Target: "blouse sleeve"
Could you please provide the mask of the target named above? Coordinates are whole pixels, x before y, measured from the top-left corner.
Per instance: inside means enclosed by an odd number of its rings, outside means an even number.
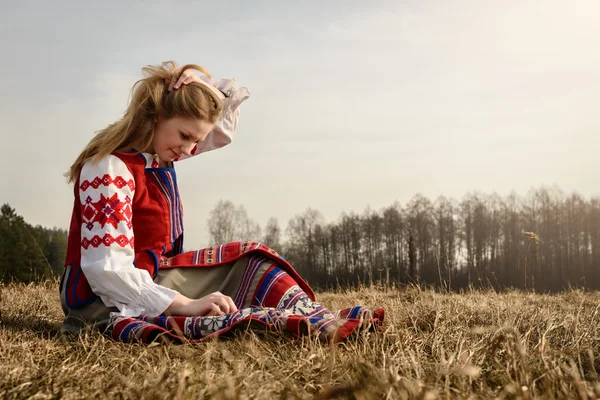
[[[155,283],[147,271],[135,268],[134,236],[132,224],[132,202],[135,190],[135,183],[131,173],[123,161],[111,155],[96,163],[87,162],[81,170],[79,189],[82,221],[81,234],[81,267],[92,289],[107,306],[114,306],[119,309],[121,315],[130,316],[146,315],[153,316],[161,315],[172,302],[178,292]]]

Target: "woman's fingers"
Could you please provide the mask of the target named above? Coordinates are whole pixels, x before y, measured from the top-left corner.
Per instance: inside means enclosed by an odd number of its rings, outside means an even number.
[[[176,81],[173,87],[174,89],[178,89],[182,84],[187,84],[184,82],[189,79],[192,74],[193,73],[189,70],[187,70],[183,72]]]
[[[184,82],[187,78],[183,73],[176,82],[173,87],[175,89],[179,89],[179,88]]]
[[[238,311],[238,310],[233,300],[230,296],[221,295],[225,302],[226,302],[228,310],[227,313],[230,313]]]
[[[238,310],[233,300],[229,296],[225,296],[226,299],[229,305],[229,309],[230,309],[229,313],[235,312],[238,311]]]
[[[219,292],[212,293],[213,299],[212,298],[213,303],[219,306],[220,310],[228,314],[237,311],[237,308],[231,297],[223,295]]]
[[[187,85],[191,83],[200,81],[200,78],[195,75],[191,70],[186,70],[180,75],[178,77],[175,73],[170,80],[166,79],[165,83],[168,87],[169,92],[175,89],[175,90],[179,89],[183,85]]]
[[[198,304],[201,305],[201,309],[200,313],[194,315],[215,316],[220,316],[226,314],[232,313],[238,311],[238,310],[230,296],[226,296],[219,292],[214,292],[209,295],[197,300]]]
[[[183,85],[187,85],[193,82],[197,82],[201,80],[191,71],[186,69],[176,81],[174,85],[172,86],[174,89],[178,89]]]
[[[226,296],[222,296],[218,298],[213,302],[219,306],[220,310],[227,314],[231,312],[232,312],[231,307],[231,305],[227,300]]]
[[[171,79],[169,84],[168,86],[168,90],[171,91],[172,91],[174,86],[177,81],[177,76],[174,75]]]
[[[217,304],[213,303],[214,304],[211,304],[209,311],[206,315],[207,316],[219,316],[224,314],[223,312]]]

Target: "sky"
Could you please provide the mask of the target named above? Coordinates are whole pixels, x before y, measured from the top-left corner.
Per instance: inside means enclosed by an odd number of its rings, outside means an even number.
[[[380,209],[397,201],[405,205],[417,192],[433,200],[442,195],[459,200],[469,192],[525,195],[532,188],[556,185],[569,194],[574,191],[587,198],[600,195],[600,114],[597,110],[600,103],[600,3],[595,0],[561,1],[416,0],[412,1],[143,1],[28,1],[0,3],[0,74],[3,78],[0,105],[0,203],[8,203],[31,224],[68,228],[73,204],[73,189],[62,176],[95,132],[122,117],[132,84],[141,77],[141,67],[169,60],[202,65],[217,78],[235,78],[239,86],[247,86],[252,95],[241,107],[240,124],[231,145],[179,163],[176,167],[184,209],[187,248],[203,247],[208,241],[207,220],[210,212],[221,198],[245,206],[249,216],[262,225],[275,216],[284,231],[290,218],[311,207],[333,223],[342,212]]]

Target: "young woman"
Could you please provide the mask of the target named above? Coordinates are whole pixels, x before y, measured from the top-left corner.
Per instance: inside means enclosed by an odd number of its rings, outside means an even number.
[[[183,251],[183,210],[178,191],[174,163],[229,144],[238,123],[240,105],[251,95],[245,87],[238,88],[233,79],[216,80],[199,65],[187,65],[181,68],[172,62],[166,62],[158,66],[142,68],[145,76],[133,86],[131,100],[122,118],[99,132],[88,144],[70,168],[66,176],[74,185],[74,205],[70,228],[66,263],[60,291],[62,308],[65,313],[62,331],[75,333],[91,326],[110,333],[116,341],[152,341],[159,335],[183,341],[198,341],[224,333],[235,327],[256,325],[297,335],[312,333],[325,340],[342,340],[356,330],[383,321],[383,310],[371,311],[359,306],[333,312],[316,301],[313,291],[288,263],[273,250],[257,242],[235,242],[196,251]]]

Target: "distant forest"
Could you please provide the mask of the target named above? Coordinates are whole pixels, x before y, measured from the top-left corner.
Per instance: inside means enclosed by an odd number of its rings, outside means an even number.
[[[220,201],[210,213],[207,225],[211,245],[240,240],[260,241],[273,248],[292,264],[309,283],[320,288],[353,286],[359,283],[390,285],[416,284],[454,291],[470,288],[493,287],[497,289],[514,288],[548,292],[572,288],[600,289],[600,198],[586,199],[575,193],[567,194],[555,187],[531,190],[527,196],[521,197],[514,193],[504,198],[494,194],[470,193],[458,201],[442,197],[433,201],[417,193],[406,205],[396,203],[379,210],[366,209],[362,214],[342,213],[336,222],[326,222],[318,210],[309,209],[289,220],[284,233],[275,218],[271,218],[263,229],[249,217],[243,205],[236,205],[229,201]],[[2,280],[28,282],[60,275],[65,258],[67,231],[29,225],[6,203],[0,210],[0,276]]]
[[[286,240],[282,242],[282,234],[276,219],[271,219],[261,233],[258,225],[248,218],[244,208],[222,200],[212,212],[208,222],[211,244],[257,237],[264,243],[280,252],[312,284],[319,287],[345,286],[358,284],[416,284],[454,291],[470,288],[523,289],[548,292],[574,288],[600,289],[600,198],[586,199],[575,193],[568,194],[554,187],[532,190],[524,198],[513,193],[504,198],[496,194],[469,193],[459,201],[443,197],[433,201],[417,193],[406,205],[396,203],[379,210],[366,209],[362,214],[342,213],[336,222],[327,222],[317,210],[309,209],[291,219],[286,226]]]
[[[0,277],[2,281],[32,282],[59,276],[62,272],[65,259],[67,243],[67,231],[62,229],[48,229],[41,226],[33,226],[29,224],[8,204],[0,206]]]

